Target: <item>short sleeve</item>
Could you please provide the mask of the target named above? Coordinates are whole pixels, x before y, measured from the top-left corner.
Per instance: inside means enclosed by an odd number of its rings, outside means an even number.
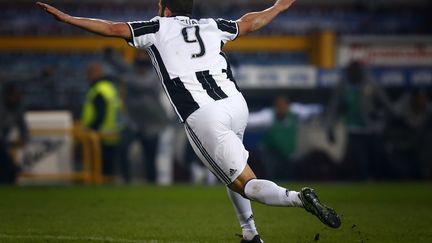
[[[160,26],[160,22],[158,18],[156,17],[149,21],[139,21],[127,22],[132,34],[132,38],[126,40],[129,44],[130,45],[137,48],[147,48],[153,44],[155,39],[155,35],[159,30]]]
[[[218,29],[222,32],[222,40],[225,44],[227,41],[231,41],[235,39],[236,39],[239,33],[239,29],[238,25],[236,21],[222,19],[220,18],[216,20],[215,20],[217,24]]]

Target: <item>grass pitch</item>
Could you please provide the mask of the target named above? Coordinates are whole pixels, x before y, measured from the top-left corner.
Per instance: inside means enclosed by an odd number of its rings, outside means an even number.
[[[144,186],[140,187],[30,187],[0,188],[0,242],[5,243],[14,242],[89,242],[123,242],[128,243],[151,242],[155,243],[168,242],[190,243],[203,242],[234,243],[240,240],[234,235],[240,231],[233,209],[222,186],[212,187],[200,187],[184,185],[169,187]],[[432,184],[309,184],[317,190],[322,201],[335,208],[342,218],[342,228],[337,230],[327,228],[314,217],[302,209],[292,208],[274,208],[257,204],[253,205],[257,226],[266,243],[311,242],[345,243],[350,242],[409,243],[432,242]],[[297,190],[302,187],[297,184],[288,187]]]

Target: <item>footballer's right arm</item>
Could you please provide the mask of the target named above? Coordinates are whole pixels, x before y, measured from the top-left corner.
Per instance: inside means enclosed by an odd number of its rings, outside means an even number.
[[[238,20],[236,21],[239,27],[239,35],[242,36],[258,30],[262,28],[268,24],[277,16],[282,12],[286,11],[296,0],[277,0],[273,6],[269,8],[259,12],[255,12],[249,13],[243,16]]]
[[[104,36],[113,37],[117,37],[126,39],[130,39],[132,36],[131,30],[127,24],[122,22],[114,22],[106,20],[99,19],[85,18],[71,16],[66,14],[54,7],[47,4],[40,2],[35,3],[45,11],[55,17],[58,21],[66,23],[81,28],[90,32]]]

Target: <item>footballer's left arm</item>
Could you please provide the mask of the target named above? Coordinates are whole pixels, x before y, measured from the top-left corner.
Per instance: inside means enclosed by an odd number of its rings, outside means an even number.
[[[84,18],[72,16],[65,13],[50,5],[40,2],[35,3],[45,11],[55,17],[58,21],[66,23],[71,25],[76,26],[90,32],[104,36],[112,37],[116,37],[126,39],[131,39],[132,35],[131,31],[127,23],[119,22],[114,22],[106,20],[89,18]]]

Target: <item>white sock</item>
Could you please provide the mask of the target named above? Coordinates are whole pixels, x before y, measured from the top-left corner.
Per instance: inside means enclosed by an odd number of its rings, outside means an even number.
[[[303,207],[303,203],[301,202],[299,192],[291,191],[285,188],[279,186],[271,181],[265,180],[253,179],[248,182],[245,187],[244,190],[245,195],[250,199],[267,205],[276,206],[299,207]]]
[[[228,195],[231,200],[236,212],[240,225],[242,229],[243,238],[247,240],[252,240],[254,236],[258,234],[253,216],[250,200],[246,199],[239,194],[227,188]]]

